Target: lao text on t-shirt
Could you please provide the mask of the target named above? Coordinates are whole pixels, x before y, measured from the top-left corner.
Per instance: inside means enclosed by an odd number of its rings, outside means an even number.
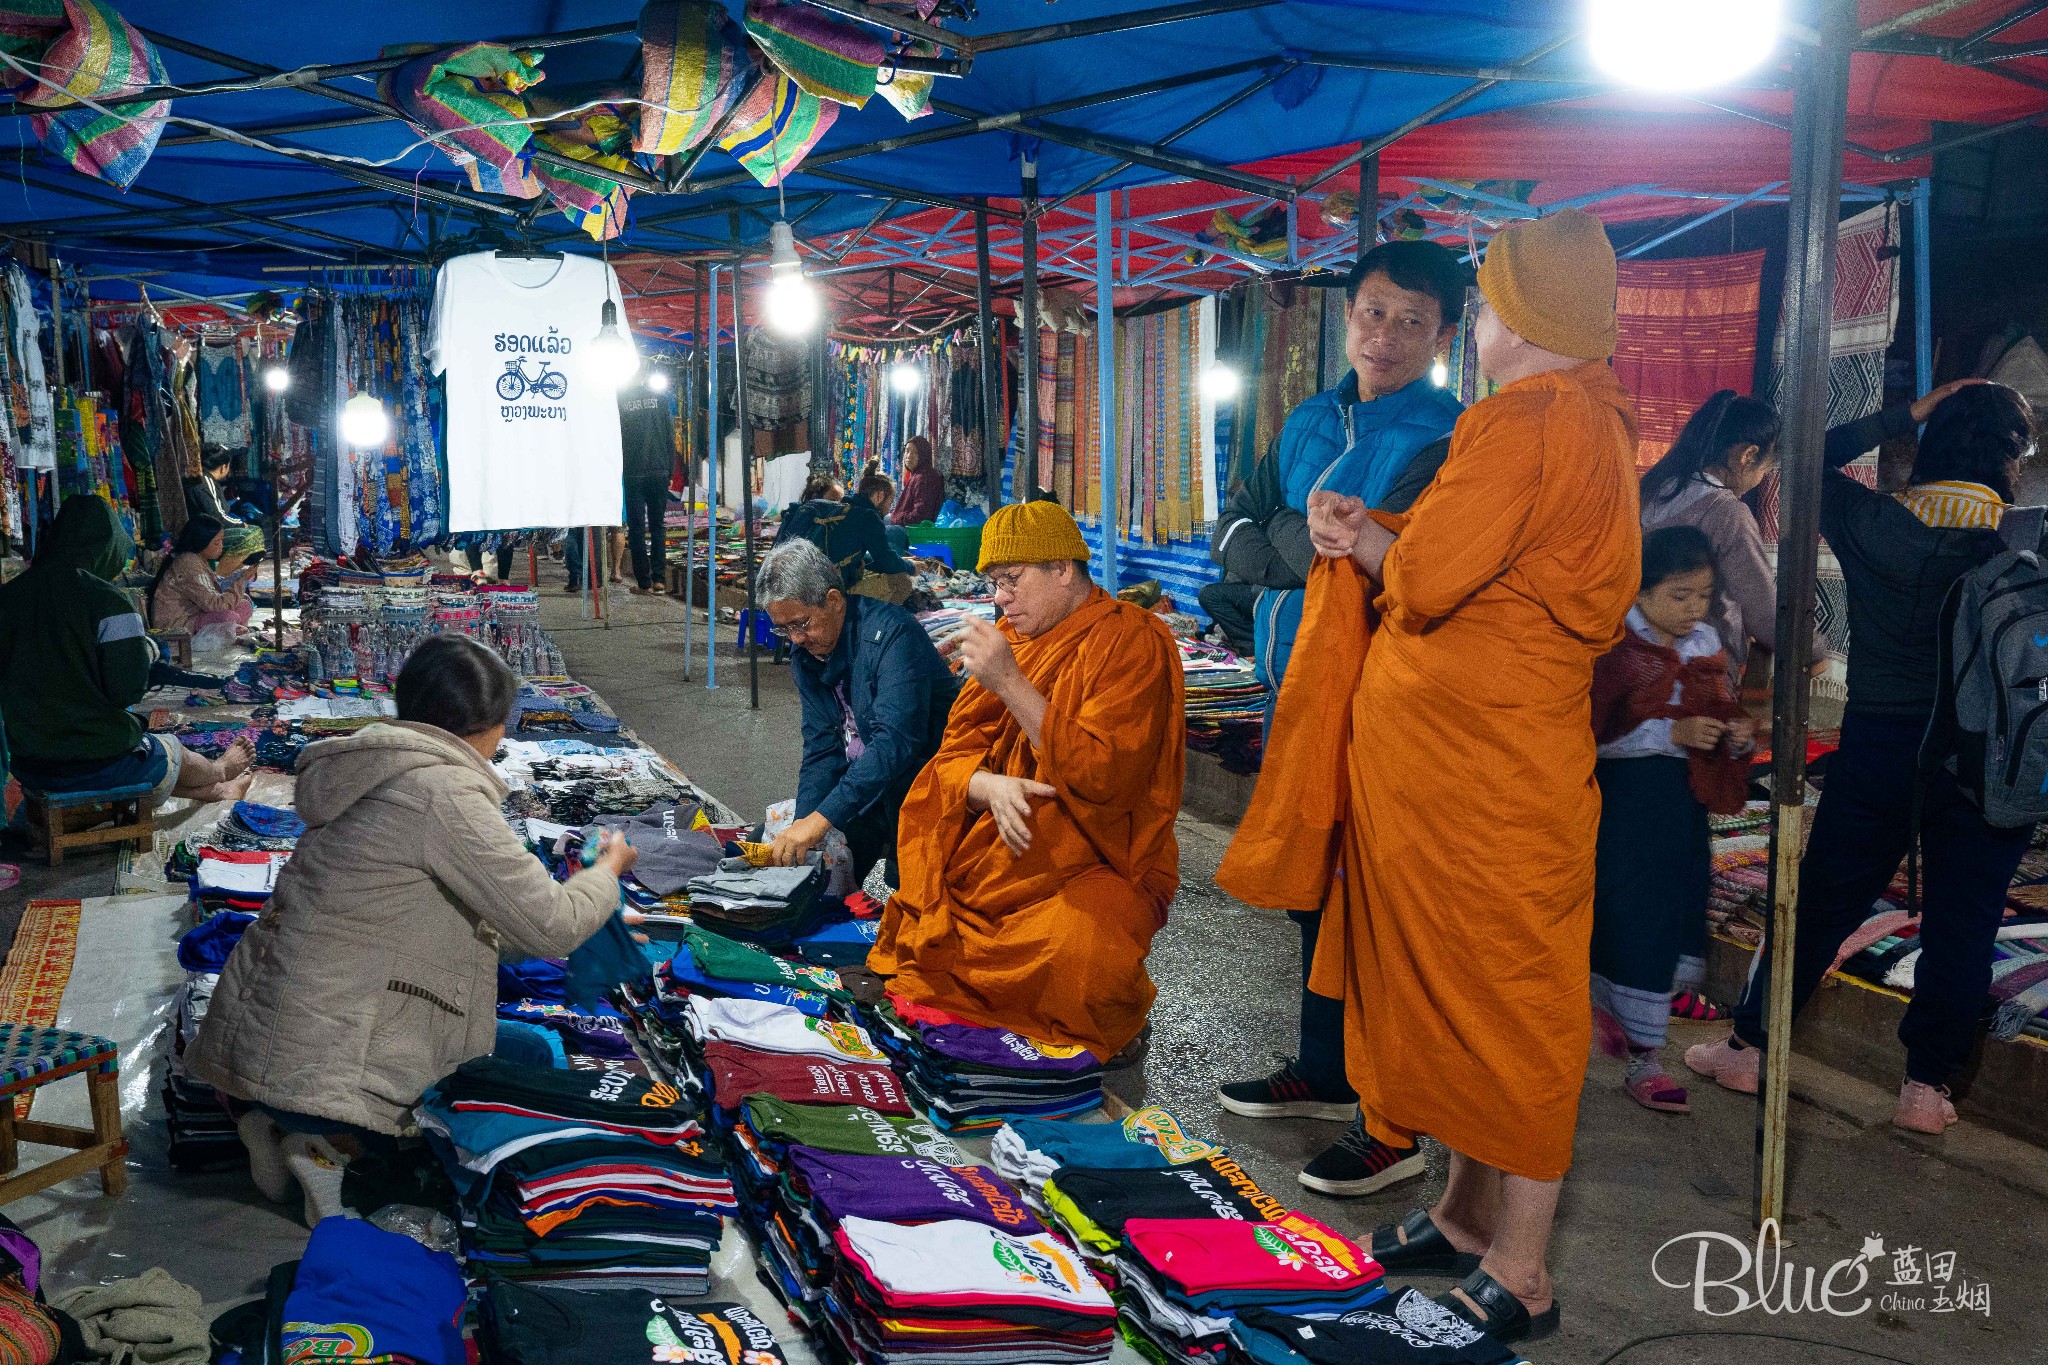
[[[705,1065],[712,1078],[715,1101],[720,1110],[737,1111],[749,1096],[763,1094],[797,1104],[859,1105],[890,1116],[909,1117],[913,1112],[896,1074],[886,1066],[840,1061],[822,1057],[765,1052],[730,1043],[714,1042],[705,1047]]]
[[[875,1156],[835,1153],[799,1146],[790,1149],[790,1167],[813,1202],[835,1222],[854,1216],[901,1224],[960,1219],[1024,1235],[1044,1230],[1018,1193],[991,1170],[975,1165],[947,1166],[921,1157]]]
[[[452,258],[438,272],[427,350],[431,370],[447,376],[448,530],[455,532],[622,523],[623,476],[617,391],[597,374],[589,356],[605,299],[620,296],[611,268],[589,257],[565,254],[558,260],[515,260],[484,252]]]

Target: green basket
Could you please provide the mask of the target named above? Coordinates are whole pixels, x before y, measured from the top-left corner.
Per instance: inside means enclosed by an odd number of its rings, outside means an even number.
[[[952,551],[955,569],[973,570],[977,565],[982,532],[982,526],[942,528],[932,522],[903,527],[912,547],[927,544],[944,544]]]

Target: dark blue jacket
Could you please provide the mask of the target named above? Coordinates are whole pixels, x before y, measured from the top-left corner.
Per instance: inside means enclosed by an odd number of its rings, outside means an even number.
[[[802,706],[804,749],[795,804],[798,818],[818,812],[843,833],[858,816],[879,804],[898,806],[917,774],[939,747],[958,684],[915,617],[902,607],[859,595],[848,595],[846,618],[834,653],[822,661],[801,648],[792,651],[792,666]],[[841,704],[836,691],[843,684],[865,749],[860,759],[848,763]]]

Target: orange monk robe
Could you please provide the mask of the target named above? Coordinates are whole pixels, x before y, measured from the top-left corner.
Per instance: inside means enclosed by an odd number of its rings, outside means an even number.
[[[905,999],[1047,1043],[1084,1046],[1105,1060],[1136,1039],[1156,994],[1144,961],[1179,881],[1174,823],[1182,794],[1185,743],[1182,671],[1172,634],[1156,616],[1097,590],[1070,617],[1042,636],[1026,640],[1002,623],[1024,677],[1048,700],[1037,750],[1000,699],[970,679],[954,703],[942,746],[909,789],[899,821],[900,890],[889,900],[868,965]],[[1033,843],[1021,857],[1001,841],[992,816],[967,808],[968,780],[980,769],[1054,786],[1057,796],[1034,803]]]
[[[1217,881],[1243,897],[1269,879],[1295,896],[1324,884],[1282,863],[1291,789],[1331,779],[1345,787],[1311,988],[1345,1000],[1347,1069],[1370,1131],[1384,1142],[1407,1143],[1423,1132],[1481,1163],[1537,1180],[1559,1179],[1568,1169],[1590,1039],[1589,944],[1598,804],[1589,706],[1592,661],[1614,642],[1639,583],[1640,546],[1630,405],[1604,363],[1520,380],[1467,411],[1455,428],[1450,455],[1390,550],[1368,649],[1362,579],[1348,562],[1317,568],[1301,635],[1281,700],[1272,748],[1312,760],[1291,774],[1270,769]],[[1323,849],[1312,825],[1296,828],[1296,848]]]

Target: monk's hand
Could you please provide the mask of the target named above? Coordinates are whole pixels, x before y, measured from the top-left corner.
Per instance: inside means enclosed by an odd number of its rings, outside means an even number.
[[[1028,851],[1033,838],[1031,801],[1048,799],[1056,795],[1056,790],[1047,784],[983,771],[975,773],[970,780],[969,802],[985,807],[995,821],[999,835],[1014,854],[1021,855]]]
[[[768,856],[769,865],[781,867],[793,866],[803,863],[814,848],[819,845],[832,828],[830,822],[820,814],[814,813],[796,821],[772,842]]]
[[[1000,629],[986,620],[972,618],[948,640],[951,655],[958,660],[965,671],[989,690],[1000,693],[1005,685],[1022,679],[1011,645]]]
[[[1366,507],[1361,499],[1319,489],[1309,496],[1307,521],[1312,545],[1318,554],[1330,558],[1343,558],[1351,555],[1367,522]]]
[[[1729,730],[1728,724],[1715,718],[1703,716],[1692,716],[1674,720],[1670,737],[1674,744],[1684,748],[1705,751],[1710,751],[1718,747],[1723,737]]]

